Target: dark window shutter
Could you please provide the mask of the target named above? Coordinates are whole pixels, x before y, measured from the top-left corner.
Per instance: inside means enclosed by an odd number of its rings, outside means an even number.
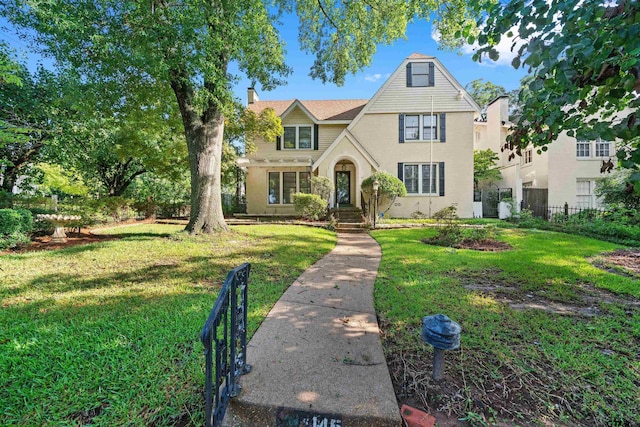
[[[434,68],[434,63],[432,62],[430,62],[428,67],[429,71],[429,75],[428,77],[429,81],[428,85],[430,86],[434,86],[435,85]]]
[[[314,150],[318,150],[319,148],[319,128],[318,124],[314,124]]]
[[[404,126],[404,114],[399,114],[399,143],[403,143],[405,142],[404,135],[405,137]]]
[[[281,141],[282,137],[281,136],[277,136],[276,139],[276,150],[281,150]]]
[[[404,164],[402,163],[398,163],[398,179],[401,181],[403,181],[403,170]]]
[[[440,162],[439,165],[439,193],[440,197],[445,195],[445,166],[444,162]]]
[[[446,115],[445,113],[441,113],[439,118],[440,122],[440,142],[446,142]]]
[[[406,86],[408,87],[412,87],[412,64],[409,62],[406,66]]]

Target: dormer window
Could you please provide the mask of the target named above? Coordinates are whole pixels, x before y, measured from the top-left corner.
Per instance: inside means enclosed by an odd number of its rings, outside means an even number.
[[[409,62],[406,67],[407,76],[406,79],[407,87],[423,87],[434,86],[434,66],[433,62]]]

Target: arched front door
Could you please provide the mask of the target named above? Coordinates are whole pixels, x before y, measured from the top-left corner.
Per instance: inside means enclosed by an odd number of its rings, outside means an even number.
[[[334,195],[336,203],[336,207],[340,207],[355,206],[355,187],[354,183],[355,175],[355,166],[350,160],[341,160],[336,165],[334,171],[335,194]]]
[[[335,176],[335,182],[336,200],[339,206],[351,205],[351,175],[350,171],[343,171],[337,170]]]

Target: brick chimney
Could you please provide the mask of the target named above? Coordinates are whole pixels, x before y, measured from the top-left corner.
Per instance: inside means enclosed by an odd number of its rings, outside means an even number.
[[[252,104],[260,100],[256,91],[253,87],[249,87],[247,90],[247,100],[248,104]]]

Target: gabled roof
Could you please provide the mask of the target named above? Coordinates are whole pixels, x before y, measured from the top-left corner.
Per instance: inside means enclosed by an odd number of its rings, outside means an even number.
[[[334,120],[345,121],[353,120],[366,104],[369,100],[357,99],[329,100],[299,100],[298,99],[283,101],[258,101],[248,105],[249,110],[259,112],[267,108],[273,108],[277,116],[281,116],[292,110],[296,105],[300,107],[317,121],[330,121]]]

